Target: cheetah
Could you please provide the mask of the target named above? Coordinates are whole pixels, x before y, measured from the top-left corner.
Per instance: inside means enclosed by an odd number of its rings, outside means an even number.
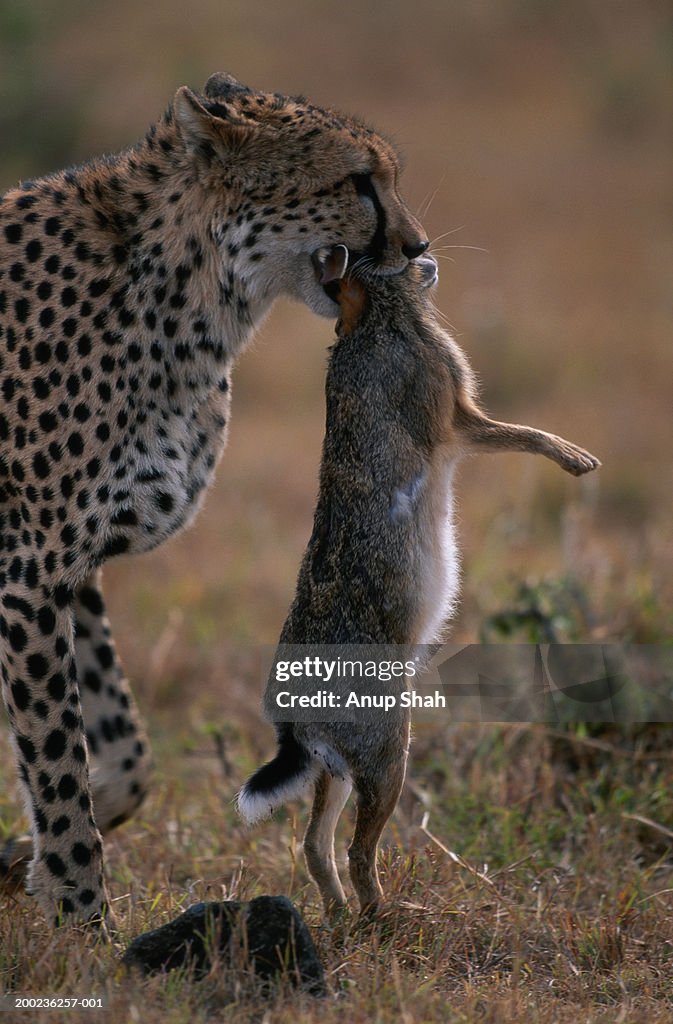
[[[399,162],[391,143],[359,121],[296,97],[254,91],[223,72],[210,77],[201,94],[183,86],[141,142],[123,152],[20,185],[0,199],[0,655],[3,689],[32,835],[9,845],[0,863],[5,873],[27,861],[27,885],[52,923],[114,922],[104,877],[102,835],[132,815],[146,793],[152,763],[147,737],[111,637],[101,587],[101,565],[115,555],[147,552],[190,522],[198,510],[226,442],[232,365],[276,297],[285,293],[324,317],[340,313],[316,253],[342,243],[375,273],[394,276],[428,248],[427,237],[398,192]]]

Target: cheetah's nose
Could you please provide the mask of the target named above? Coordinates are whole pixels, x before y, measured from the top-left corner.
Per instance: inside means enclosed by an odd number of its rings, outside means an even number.
[[[402,252],[407,259],[412,260],[419,256],[427,250],[429,246],[429,240],[424,240],[411,245],[407,244],[402,244]]]

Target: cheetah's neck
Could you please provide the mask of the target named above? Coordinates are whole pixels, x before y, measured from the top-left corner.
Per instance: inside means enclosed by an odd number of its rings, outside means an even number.
[[[260,293],[247,274],[240,237],[246,229],[247,196],[232,181],[230,191],[209,189],[207,180],[198,179],[193,163],[187,160],[172,122],[163,121],[138,145],[115,156],[97,160],[35,183],[34,188],[51,195],[62,209],[63,229],[83,244],[96,268],[96,280],[110,299],[109,334],[132,334],[143,353],[160,347],[172,362],[189,364],[189,388],[207,391],[221,378],[221,371],[235,360],[272,303],[272,297]]]

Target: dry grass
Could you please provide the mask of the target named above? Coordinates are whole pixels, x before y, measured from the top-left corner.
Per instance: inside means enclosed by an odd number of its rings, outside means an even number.
[[[323,927],[316,892],[308,881],[300,852],[300,807],[252,833],[241,827],[232,806],[229,762],[244,767],[252,757],[246,737],[229,727],[225,759],[211,734],[164,720],[155,728],[160,771],[152,798],[137,820],[109,839],[108,869],[121,923],[120,946],[98,946],[93,938],[71,933],[49,934],[23,894],[9,903],[0,920],[0,969],[5,988],[42,995],[105,994],[111,1007],[109,1021],[338,1021],[605,1021],[654,1022],[671,1020],[670,972],[673,955],[673,869],[668,838],[655,826],[673,827],[672,760],[634,758],[629,750],[596,753],[591,746],[572,757],[541,727],[424,727],[416,735],[409,782],[387,833],[380,868],[390,907],[374,925],[351,918],[332,934]],[[267,999],[253,982],[216,966],[205,980],[196,983],[184,973],[144,981],[124,975],[118,964],[119,947],[141,930],[159,925],[199,898],[248,898],[263,892],[286,893],[307,916],[328,972],[329,996],[317,1002],[284,986]],[[349,813],[339,831],[341,868],[352,823]],[[633,810],[651,824],[633,821]]]
[[[583,639],[670,640],[673,602],[673,482],[671,444],[670,13],[659,4],[496,0],[472,4],[344,4],[337,15],[307,0],[273,6],[254,0],[135,3],[119,0],[114,6],[70,0],[58,6],[8,0],[0,6],[0,187],[135,139],[182,81],[197,85],[224,66],[254,84],[293,92],[362,113],[394,134],[407,155],[406,192],[438,242],[446,258],[438,298],[478,369],[489,411],[564,434],[598,453],[605,466],[593,480],[569,480],[543,461],[514,456],[475,461],[461,471],[458,502],[466,581],[453,638],[474,641],[490,613],[511,607],[522,579],[538,592],[547,577],[560,594],[579,588],[587,605],[575,611]],[[268,1005],[254,988],[219,971],[197,985],[182,974],[142,983],[120,973],[116,947],[98,947],[89,936],[51,934],[24,895],[0,904],[0,983],[36,994],[107,993],[116,1022],[297,1021],[669,1022],[673,1017],[670,990],[673,880],[666,829],[673,829],[671,761],[562,745],[543,729],[453,727],[441,722],[419,725],[409,782],[385,840],[381,863],[392,909],[373,929],[349,922],[340,938],[321,929],[318,902],[298,852],[305,808],[248,834],[230,804],[238,783],[271,747],[271,731],[261,724],[254,645],[275,642],[310,526],[323,419],[322,378],[331,329],[300,308],[279,304],[236,374],[231,441],[205,512],[194,529],[144,560],[109,565],[107,587],[120,649],[151,723],[158,764],[157,786],[140,816],[108,840],[108,866],[124,941],[202,896],[288,893],[308,916],[329,971],[330,997],[317,1004],[284,990]],[[0,830],[14,833],[21,823],[5,736],[0,741]]]

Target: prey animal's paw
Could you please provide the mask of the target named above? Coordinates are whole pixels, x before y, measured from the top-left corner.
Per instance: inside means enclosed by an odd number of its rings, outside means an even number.
[[[580,476],[592,471],[601,466],[600,460],[589,452],[567,441],[562,441],[559,446],[558,455],[558,461],[560,466],[566,471],[576,476]]]

